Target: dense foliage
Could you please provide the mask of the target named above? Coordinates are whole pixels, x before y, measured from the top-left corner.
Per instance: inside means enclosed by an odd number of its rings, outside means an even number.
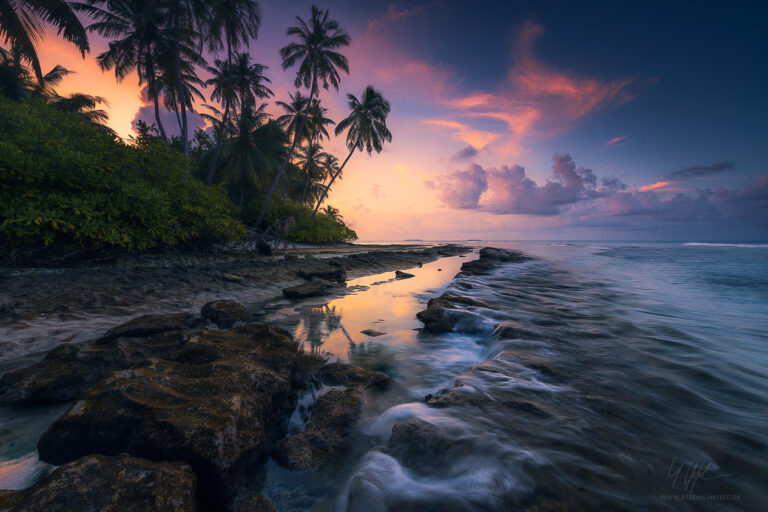
[[[100,249],[146,250],[161,245],[172,245],[195,240],[230,240],[244,234],[243,226],[236,220],[236,210],[221,187],[208,187],[191,177],[190,160],[166,143],[145,134],[138,137],[132,145],[124,144],[89,125],[76,115],[59,112],[41,102],[21,104],[0,97],[0,242],[7,258],[42,251],[63,256],[73,251]]]
[[[274,202],[269,205],[263,223],[264,228],[271,225],[279,219],[284,219],[288,218],[294,220],[288,234],[291,241],[302,243],[329,243],[350,242],[358,239],[358,237],[354,230],[350,229],[339,215],[329,215],[325,213],[314,215],[311,207],[294,200],[289,200],[281,203]],[[261,201],[253,201],[244,210],[244,219],[247,223],[254,222],[257,218]]]

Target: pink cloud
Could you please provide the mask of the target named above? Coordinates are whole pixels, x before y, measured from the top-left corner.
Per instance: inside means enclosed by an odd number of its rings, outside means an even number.
[[[620,143],[626,139],[628,137],[625,135],[621,135],[611,139],[606,142],[606,146],[622,145]]]

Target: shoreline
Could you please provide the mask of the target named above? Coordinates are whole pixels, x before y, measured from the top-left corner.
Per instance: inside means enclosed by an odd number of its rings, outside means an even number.
[[[88,315],[123,316],[142,314],[148,311],[169,311],[193,308],[211,300],[232,298],[247,292],[250,301],[265,301],[280,296],[283,289],[307,282],[298,274],[299,268],[309,263],[330,262],[341,264],[351,279],[433,261],[441,257],[465,254],[471,251],[471,247],[455,244],[433,245],[404,245],[353,245],[300,248],[269,257],[254,255],[139,255],[124,258],[114,263],[80,267],[40,268],[10,268],[0,279],[0,324],[25,323],[41,318],[52,320],[76,320]]]

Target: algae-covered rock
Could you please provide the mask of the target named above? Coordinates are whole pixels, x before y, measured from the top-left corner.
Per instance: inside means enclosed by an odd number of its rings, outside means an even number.
[[[73,400],[89,387],[109,376],[113,371],[142,365],[150,357],[162,357],[178,349],[186,343],[188,337],[181,331],[158,332],[146,337],[109,337],[96,340],[92,342],[63,344],[50,351],[43,360],[29,367],[11,371],[0,377],[0,404],[51,403]]]
[[[162,332],[178,330],[191,329],[202,327],[208,324],[207,320],[190,313],[180,313],[176,314],[153,314],[140,316],[107,331],[101,339],[105,341],[114,337],[122,336],[143,337]]]
[[[363,396],[359,387],[342,390],[331,390],[319,398],[312,409],[312,415],[305,431],[286,438],[277,443],[274,453],[276,460],[292,470],[326,469],[330,465],[344,457],[346,450],[349,445],[349,434],[362,411]]]
[[[209,320],[221,328],[230,328],[237,322],[247,322],[250,316],[247,310],[243,305],[231,300],[216,300],[205,304],[201,309],[201,316]]]
[[[270,442],[284,433],[288,412],[293,409],[296,397],[292,386],[298,346],[284,330],[261,324],[253,324],[225,331],[202,332],[191,337],[186,345],[162,359],[150,359],[141,367],[117,371],[108,378],[87,390],[74,405],[43,434],[37,445],[41,460],[54,464],[61,464],[91,453],[113,455],[125,452],[153,460],[174,460],[188,463],[199,477],[201,497],[208,503],[227,503],[232,497],[243,471],[265,455]]]
[[[472,451],[471,443],[461,437],[459,432],[445,430],[422,419],[416,417],[398,421],[394,424],[387,446],[387,453],[398,459],[402,465],[426,475],[433,475],[450,466],[450,461],[462,455],[466,455]]]
[[[331,386],[364,386],[369,387],[382,386],[389,382],[389,376],[382,372],[367,370],[363,368],[339,362],[323,365],[317,375],[318,380],[324,384]]]
[[[346,273],[342,265],[332,261],[315,261],[302,265],[297,271],[300,276],[307,280],[320,279],[332,282],[342,283],[346,281]]]
[[[337,286],[335,283],[322,279],[314,279],[312,281],[283,289],[283,294],[286,298],[295,299],[299,299],[325,295],[327,293]]]
[[[189,466],[179,462],[167,462],[157,463],[123,454],[116,457],[108,457],[100,455],[91,455],[61,466],[30,488],[19,491],[3,491],[0,495],[0,512],[10,512],[191,512],[195,512],[195,498],[196,478]]]

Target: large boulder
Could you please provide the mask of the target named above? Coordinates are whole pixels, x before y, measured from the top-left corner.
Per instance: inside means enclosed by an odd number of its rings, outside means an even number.
[[[210,506],[219,506],[230,501],[247,470],[265,457],[271,442],[284,434],[288,415],[295,405],[294,372],[296,366],[298,346],[285,331],[263,324],[250,325],[224,331],[200,332],[191,337],[186,345],[162,359],[149,359],[144,366],[114,372],[111,376],[87,390],[74,405],[43,434],[38,443],[39,458],[52,464],[62,464],[92,453],[111,455],[126,452],[134,456],[155,460],[169,460],[187,462],[199,477],[201,499]]]
[[[180,330],[158,331],[146,337],[110,336],[90,342],[62,344],[50,351],[43,360],[29,367],[11,371],[0,377],[0,404],[51,403],[73,400],[91,386],[104,379],[116,370],[130,368],[145,364],[146,359],[152,357],[163,357],[180,348],[187,342],[188,335]]]
[[[298,270],[298,274],[306,280],[320,279],[332,282],[342,283],[346,281],[346,272],[342,265],[333,261],[315,261],[302,265]]]
[[[247,322],[250,318],[248,311],[243,305],[231,300],[216,300],[205,304],[201,309],[201,316],[209,320],[221,328],[229,329],[237,322]]]
[[[278,442],[273,455],[282,464],[292,470],[326,469],[344,456],[349,445],[349,435],[355,423],[361,415],[363,399],[362,393],[359,387],[341,390],[331,390],[320,397],[312,408],[310,421],[304,431],[286,438]]]
[[[364,369],[344,363],[337,362],[324,365],[314,376],[324,385],[336,387],[319,397],[311,409],[311,417],[304,431],[286,438],[278,442],[273,454],[278,461],[292,470],[325,469],[344,458],[349,444],[349,435],[362,412],[363,388],[381,388],[389,382],[389,377],[383,373]]]
[[[444,431],[432,424],[422,419],[414,417],[404,420],[397,421],[393,426],[387,446],[387,452],[399,460],[401,464],[420,473],[431,475],[437,473],[444,467],[450,463],[449,455],[457,445],[466,444],[458,442]]]
[[[107,457],[100,455],[91,455],[61,466],[30,488],[20,491],[0,491],[0,512],[73,512],[195,512],[195,498],[196,478],[189,466],[179,462],[167,462],[157,463],[123,454],[116,457]]]
[[[428,300],[427,309],[417,313],[417,317],[424,325],[423,331],[434,333],[452,332],[454,326],[454,322],[446,313],[446,309],[453,309],[453,303],[443,297],[439,297]]]

